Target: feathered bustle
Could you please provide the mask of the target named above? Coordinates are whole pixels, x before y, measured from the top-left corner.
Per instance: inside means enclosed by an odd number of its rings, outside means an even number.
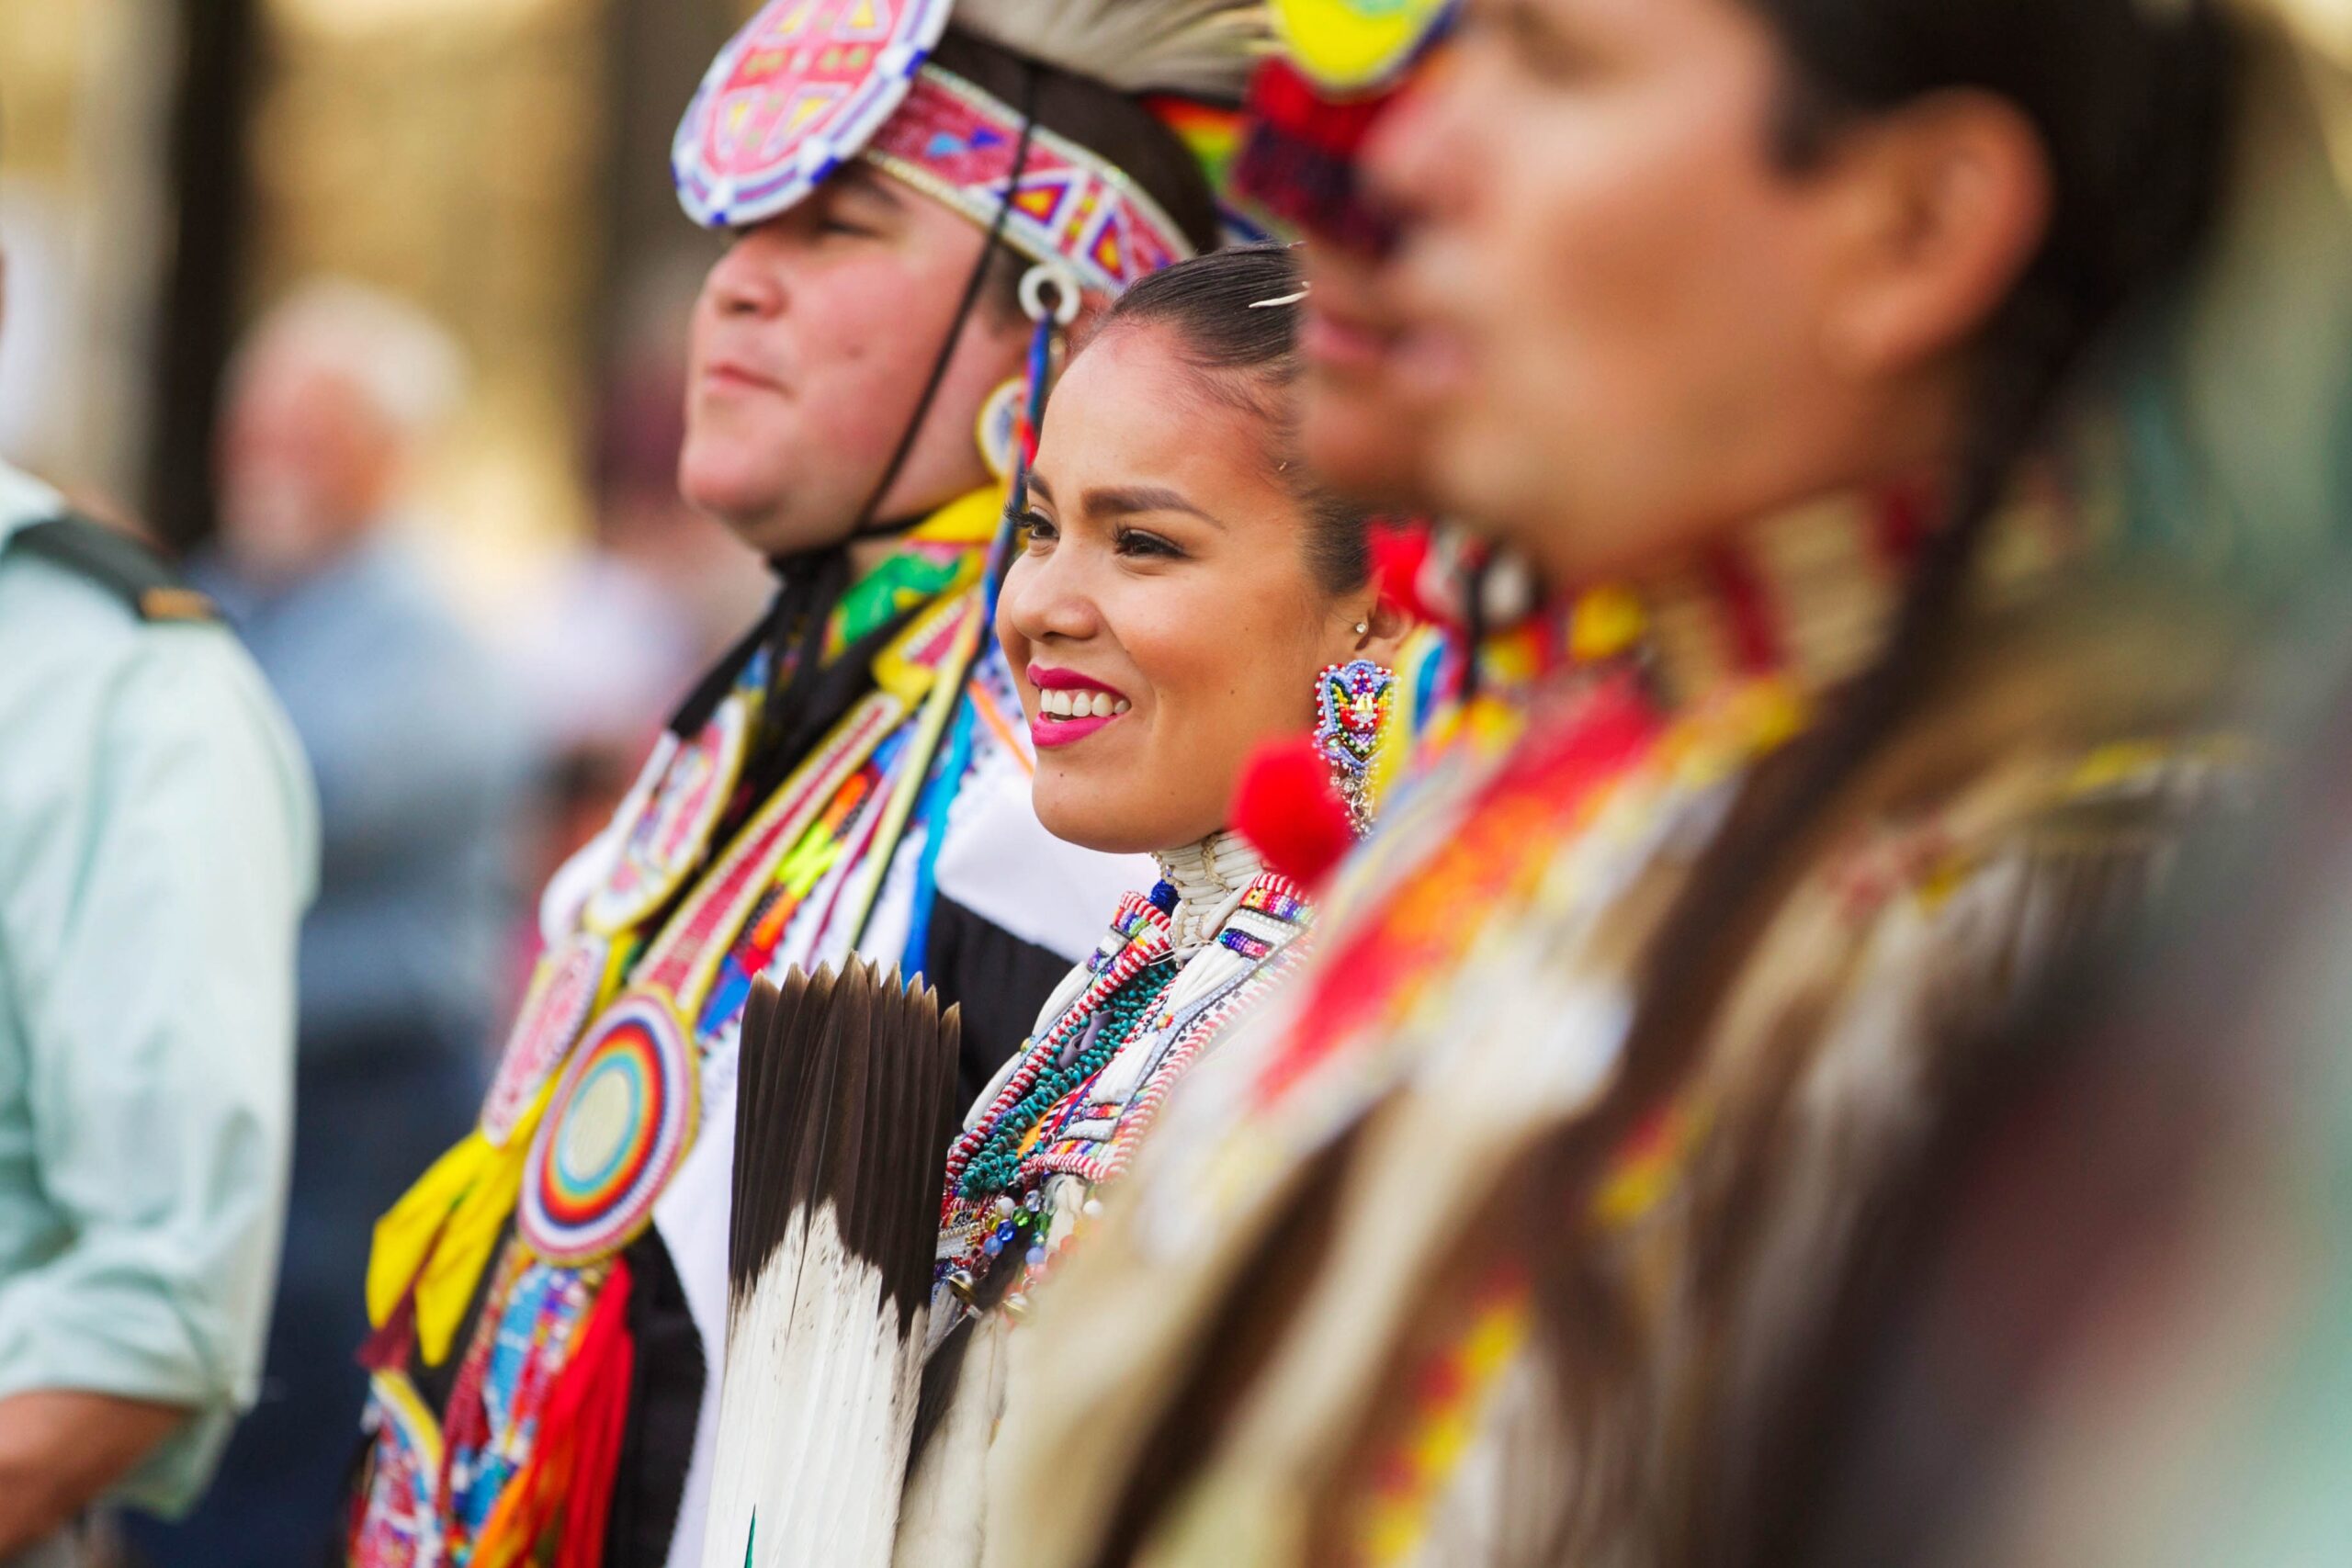
[[[915,1413],[944,1164],[952,1125],[960,1020],[928,990],[852,958],[842,972],[790,973],[780,990],[763,979],[755,985],[741,1035],[729,1269],[729,1320],[706,1562],[717,1568],[824,1562],[831,1568],[887,1568]]]

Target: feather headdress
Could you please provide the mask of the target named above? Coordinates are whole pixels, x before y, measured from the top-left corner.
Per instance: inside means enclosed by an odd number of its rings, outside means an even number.
[[[949,25],[1023,55],[1129,94],[1171,93],[1209,99],[1238,100],[1258,63],[1272,52],[1274,35],[1269,7],[1260,0],[957,0]]]

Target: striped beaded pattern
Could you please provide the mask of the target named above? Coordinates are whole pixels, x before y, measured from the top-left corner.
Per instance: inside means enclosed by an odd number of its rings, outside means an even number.
[[[1103,1001],[1148,963],[1169,953],[1163,914],[1156,929],[1148,929],[1110,955],[1099,953],[1090,963],[1097,966],[1095,978],[1043,1036],[1032,1043],[1022,1062],[985,1111],[951,1148],[944,1171],[949,1192],[958,1190],[966,1166],[991,1126],[1030,1091],[1048,1064],[1056,1061]],[[1149,903],[1131,896],[1122,909],[1122,926],[1159,912]]]
[[[1171,955],[1166,899],[1131,897],[1123,903],[1111,937],[1087,965],[1094,978],[1054,1019],[951,1152],[947,1165],[936,1280],[967,1284],[1009,1248],[1021,1252],[1032,1280],[1046,1262],[1053,1216],[1046,1211],[1044,1182],[1057,1175],[1074,1176],[1091,1187],[1119,1174],[1172,1088],[1228,1019],[1252,1004],[1285,968],[1310,915],[1297,885],[1275,874],[1262,874],[1244,891],[1217,937],[1174,974],[1151,972]]]

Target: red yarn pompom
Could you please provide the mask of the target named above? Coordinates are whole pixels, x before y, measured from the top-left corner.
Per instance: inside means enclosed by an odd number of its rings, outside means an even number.
[[[1356,843],[1347,808],[1333,783],[1330,763],[1320,756],[1310,739],[1301,738],[1267,743],[1247,762],[1238,784],[1231,815],[1232,826],[1256,847],[1270,869],[1287,876],[1311,891],[1320,886]]]

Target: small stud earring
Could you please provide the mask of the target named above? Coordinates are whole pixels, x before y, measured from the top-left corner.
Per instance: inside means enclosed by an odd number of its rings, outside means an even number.
[[[1352,628],[1355,635],[1362,636],[1368,635],[1369,629],[1368,621],[1359,620]]]

